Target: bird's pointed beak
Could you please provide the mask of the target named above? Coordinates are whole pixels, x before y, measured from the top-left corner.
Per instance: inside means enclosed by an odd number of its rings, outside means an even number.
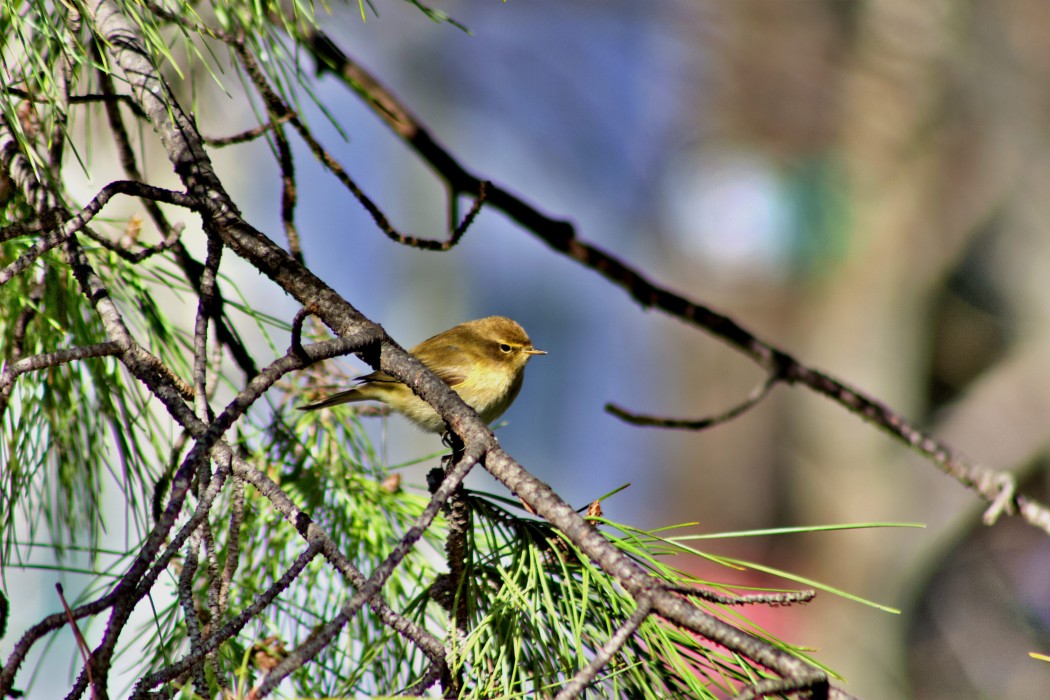
[[[545,351],[533,348],[529,348],[524,350],[525,354],[530,355],[546,355],[549,354]]]

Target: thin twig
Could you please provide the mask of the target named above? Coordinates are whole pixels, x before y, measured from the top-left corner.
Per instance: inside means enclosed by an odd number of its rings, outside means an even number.
[[[336,159],[325,150],[297,116],[293,115],[288,119],[314,155],[354,196],[372,217],[377,227],[391,239],[401,244],[425,250],[438,251],[448,251],[459,242],[476,217],[488,197],[489,183],[479,181],[473,189],[462,191],[477,193],[471,208],[462,221],[446,240],[440,241],[401,233],[396,230],[376,204],[361,189]],[[235,43],[233,47],[248,75],[270,110],[271,115],[288,115],[292,111],[270,87],[266,78],[251,54],[242,43]]]
[[[782,697],[790,693],[802,691],[809,691],[811,700],[828,700],[830,688],[826,678],[817,680],[786,678],[774,678],[755,682],[741,689],[737,695],[732,696],[732,700],[757,700],[761,698],[772,696]]]
[[[766,381],[751,391],[745,401],[720,414],[701,419],[677,419],[632,413],[612,403],[605,404],[606,411],[633,425],[673,429],[681,429],[695,431],[706,429],[729,421],[743,414],[755,406],[767,396],[780,379],[775,375],[771,375]]]
[[[591,660],[581,669],[574,676],[555,696],[553,700],[572,700],[576,698],[596,679],[598,675],[644,622],[652,612],[651,603],[646,599],[642,599],[629,617],[594,654]]]
[[[200,283],[203,267],[189,252],[181,242],[179,224],[173,227],[158,204],[148,199],[143,204],[165,242],[169,241],[176,261],[196,293],[200,294]],[[139,181],[143,179],[131,144],[131,140],[115,102],[105,102],[105,108],[110,129],[124,172],[128,179]],[[252,376],[258,371],[255,362],[245,345],[226,322],[223,295],[217,294],[215,320],[217,337],[229,350],[238,367],[248,376]],[[97,72],[100,85],[106,94],[115,94],[113,76],[107,71],[100,68]],[[100,66],[105,64],[98,52],[98,42],[92,42]],[[144,117],[146,113],[136,101],[135,105]]]
[[[469,552],[468,539],[473,528],[470,502],[462,486],[454,490],[449,500],[446,519],[448,523],[445,550],[448,568],[449,606],[448,611],[453,621],[454,632],[459,635],[468,635],[470,603],[469,584],[467,584]],[[450,459],[450,463],[454,463],[456,455],[455,451],[445,459]]]
[[[51,103],[52,111],[52,127],[49,141],[48,162],[51,175],[56,181],[60,179],[67,135],[71,85],[74,74],[73,58],[79,51],[77,44],[77,36],[80,32],[82,21],[81,15],[73,5],[66,5],[63,14],[62,49],[57,63],[54,77],[57,83],[57,100]]]
[[[235,476],[232,483],[231,508],[227,538],[226,558],[220,580],[218,606],[220,613],[225,611],[227,604],[229,590],[240,562],[239,537],[244,518],[245,494],[243,480]]]
[[[816,597],[816,592],[812,590],[790,591],[727,595],[709,589],[686,586],[665,585],[665,589],[690,597],[699,598],[716,604],[733,606],[761,604],[775,607],[800,603],[808,603]]]
[[[302,332],[304,323],[307,317],[317,314],[317,309],[315,305],[309,305],[301,308],[296,312],[291,325],[291,337],[290,352],[301,357],[305,357],[305,354],[302,343]]]
[[[185,227],[184,223],[180,222],[171,226],[167,236],[158,244],[151,246],[145,246],[139,251],[131,252],[128,248],[97,233],[90,227],[85,227],[84,232],[92,240],[98,243],[108,250],[116,254],[125,260],[132,263],[139,263],[155,255],[169,250],[179,243],[181,235]]]
[[[455,648],[458,640],[465,640],[469,633],[471,593],[469,562],[470,557],[468,540],[473,529],[472,510],[464,488],[461,484],[451,493],[446,510],[447,530],[445,546],[446,562],[449,570],[447,574],[440,576],[433,586],[432,594],[445,609],[452,621],[448,631],[450,649]],[[445,698],[459,698],[463,687],[463,670],[461,666],[455,674],[449,673],[442,676],[443,694]],[[456,438],[449,436],[453,443],[452,453],[442,460],[453,466],[462,460],[463,445]],[[434,480],[439,488],[447,473],[447,469],[443,472],[438,468],[431,472],[441,472]],[[433,481],[428,474],[428,482]]]
[[[153,199],[183,206],[192,207],[193,200],[180,193],[136,182],[123,180],[112,182],[103,187],[95,197],[76,215],[68,219],[53,230],[43,235],[14,261],[0,270],[0,286],[7,283],[11,278],[28,268],[35,260],[48,251],[60,245],[90,222],[113,197],[119,194],[126,194]]]
[[[163,19],[196,34],[211,36],[227,43],[235,43],[238,38],[220,29],[193,21],[172,11],[162,4],[149,0],[145,0],[144,4],[155,17]]]
[[[67,620],[73,632],[77,647],[80,652],[85,671],[87,675],[89,686],[92,690],[92,696],[97,698],[97,689],[94,683],[92,671],[92,658],[91,651],[76,621],[74,614],[65,597],[63,587],[61,583],[56,583],[55,586]]]
[[[207,692],[208,685],[205,674],[203,646],[199,619],[197,613],[195,599],[193,593],[193,580],[197,570],[201,528],[197,527],[191,534],[177,588],[178,599],[183,612],[183,618],[185,622],[190,643],[191,654],[200,656],[201,660],[190,669],[196,689],[196,693],[202,695]]]
[[[45,218],[34,217],[12,223],[6,226],[0,227],[0,243],[4,242],[25,236],[35,235],[42,231],[50,229],[57,225],[61,222],[56,214]]]
[[[21,374],[57,366],[88,358],[119,355],[123,350],[120,344],[112,341],[92,345],[68,348],[48,353],[43,353],[24,358],[8,365],[0,373],[0,392],[6,391]]]
[[[419,681],[406,689],[400,694],[412,697],[417,696],[421,696],[438,682],[443,674],[443,669],[444,668],[432,663]]]
[[[204,271],[202,275],[193,335],[193,379],[198,417],[206,423],[211,419],[207,393],[207,379],[208,357],[207,353],[208,323],[214,311],[217,286],[217,277],[222,255],[223,245],[218,236],[211,234],[207,236],[207,253]]]
[[[274,116],[266,123],[233,135],[225,137],[203,137],[206,144],[218,148],[247,142],[258,138],[271,130],[275,129],[281,124],[286,122],[294,116],[294,112],[289,112],[282,115]]]
[[[19,363],[26,351],[26,340],[30,325],[33,319],[37,317],[39,306],[45,297],[48,265],[40,265],[36,272],[35,279],[29,290],[27,302],[16,317],[8,344],[5,370]],[[13,380],[0,388],[0,418],[6,413],[14,386]]]
[[[283,127],[275,127],[273,134],[278,156],[278,161],[281,173],[282,190],[281,207],[281,218],[288,243],[288,249],[293,258],[301,264],[304,263],[303,251],[295,221],[295,211],[298,199],[294,165],[292,150],[284,131]],[[283,116],[289,119],[294,115],[287,111]],[[276,120],[276,114],[270,118]]]
[[[204,547],[207,570],[207,590],[206,601],[209,617],[207,622],[202,629],[204,634],[208,635],[213,627],[221,622],[223,612],[219,606],[219,597],[221,585],[220,576],[220,569],[218,559],[219,554],[211,524],[206,517],[200,526],[201,538]],[[208,654],[208,661],[214,672],[218,675],[215,654]],[[225,691],[226,685],[224,680],[218,680],[220,687]]]
[[[141,118],[146,116],[139,105],[131,99],[129,95],[112,93],[113,94],[95,94],[69,95],[68,104],[113,103],[119,103],[128,106],[135,115]],[[23,89],[9,86],[4,89],[9,95],[33,102],[47,102],[46,98],[35,96]]]

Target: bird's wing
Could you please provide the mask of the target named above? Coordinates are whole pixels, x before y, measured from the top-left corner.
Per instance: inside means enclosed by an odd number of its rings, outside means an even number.
[[[452,388],[461,383],[465,380],[465,373],[458,368],[452,367],[441,369],[436,369],[426,362],[425,358],[419,358],[426,366]],[[376,371],[358,378],[357,383],[362,384],[400,383],[387,373],[380,371]]]
[[[425,342],[415,347],[412,351],[417,358],[448,385],[453,388],[467,379],[467,368],[463,366],[461,361],[449,363],[447,359],[454,358],[460,359],[462,355],[462,349],[454,343],[448,343],[438,346]],[[439,354],[445,357],[444,367],[438,367]]]
[[[452,368],[436,369],[430,368],[435,374],[451,387],[455,387],[465,381],[466,375],[457,368]]]

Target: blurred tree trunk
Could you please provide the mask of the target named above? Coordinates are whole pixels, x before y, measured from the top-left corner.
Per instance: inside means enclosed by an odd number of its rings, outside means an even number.
[[[711,29],[718,130],[712,137],[761,151],[782,172],[803,168],[814,158],[831,158],[843,175],[839,189],[849,211],[831,240],[845,241],[841,260],[830,250],[806,273],[757,294],[730,296],[704,280],[692,285],[697,296],[728,307],[762,335],[783,343],[805,361],[880,397],[904,415],[921,420],[931,408],[929,390],[935,345],[934,305],[980,233],[1022,242],[994,250],[1022,252],[997,261],[1009,310],[1019,318],[1017,347],[984,373],[971,409],[964,392],[943,437],[978,459],[1008,469],[1045,446],[1044,431],[1038,419],[1007,428],[994,418],[1012,402],[1045,408],[1050,396],[1038,366],[1045,366],[1048,237],[1041,230],[1046,222],[1045,93],[1048,46],[1046,8],[1036,1],[993,6],[884,0],[867,3],[775,2],[710,3],[700,22]],[[906,604],[918,573],[951,522],[974,517],[971,496],[870,426],[811,394],[778,395],[778,411],[756,410],[725,430],[727,435],[692,438],[718,447],[704,453],[701,499],[723,499],[723,512],[742,514],[734,525],[810,524],[884,520],[924,521],[930,530],[903,534],[874,530],[791,542],[791,553],[780,552],[791,569],[890,605]],[[807,617],[804,638],[821,649],[820,659],[848,677],[850,691],[864,697],[906,697],[900,643],[907,622],[840,600],[821,602],[820,614]],[[725,386],[725,377],[742,374],[715,351],[687,386]],[[961,344],[938,351],[964,358],[980,350]]]

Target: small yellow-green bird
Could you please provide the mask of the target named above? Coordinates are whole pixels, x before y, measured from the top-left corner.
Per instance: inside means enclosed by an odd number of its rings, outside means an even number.
[[[501,415],[515,399],[521,389],[526,365],[533,355],[546,355],[545,351],[536,349],[524,329],[512,319],[500,316],[493,316],[462,323],[419,343],[410,352],[449,386],[489,424]],[[333,395],[318,402],[299,407],[303,411],[320,409],[345,403],[372,400],[382,402],[428,432],[443,433],[446,424],[432,407],[414,394],[408,387],[384,372],[376,371],[359,379],[359,386]]]

